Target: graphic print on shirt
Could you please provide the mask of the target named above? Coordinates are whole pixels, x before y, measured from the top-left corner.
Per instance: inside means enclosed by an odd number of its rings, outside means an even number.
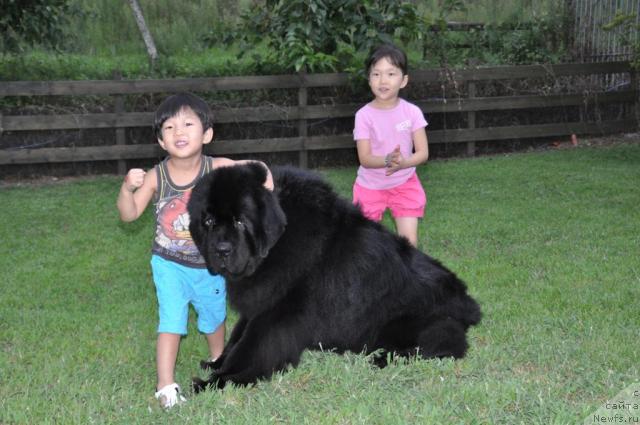
[[[395,125],[395,127],[396,131],[401,132],[406,132],[411,130],[412,125],[411,120],[405,120]]]
[[[176,197],[174,197],[162,202],[158,206],[158,229],[156,235],[156,243],[161,247],[174,252],[180,252],[186,255],[198,255],[198,251],[193,241],[189,232],[189,227],[190,219],[187,210],[187,204],[191,195],[191,190],[179,193]]]

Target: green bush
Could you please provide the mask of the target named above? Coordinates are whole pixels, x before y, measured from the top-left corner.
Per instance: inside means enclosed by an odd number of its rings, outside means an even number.
[[[2,13],[0,13],[0,51],[20,51],[35,45],[41,45],[57,49],[63,40],[63,28],[68,25],[71,14],[70,0],[32,0],[28,1],[12,0],[2,1]]]
[[[238,41],[241,45],[241,52],[250,51],[253,46],[265,43],[267,47],[266,54],[260,61],[279,65],[286,69],[298,71],[302,69],[315,72],[343,70],[353,63],[356,51],[369,51],[373,46],[382,42],[390,42],[397,39],[406,44],[419,37],[423,28],[415,7],[412,3],[378,0],[268,0],[262,4],[257,3],[244,15],[240,25],[241,29],[233,32],[234,37],[223,37],[212,35],[208,40],[217,42],[224,41],[228,43]]]

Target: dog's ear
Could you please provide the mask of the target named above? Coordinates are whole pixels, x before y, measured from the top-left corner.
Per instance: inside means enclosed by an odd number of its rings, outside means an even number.
[[[272,191],[268,190],[264,187],[267,177],[268,170],[265,165],[259,162],[248,162],[247,166],[251,179],[259,185],[259,195],[262,199],[262,206],[260,209],[260,213],[262,224],[261,232],[255,239],[258,255],[263,258],[267,256],[270,250],[276,243],[284,231],[287,223],[286,215],[282,209],[276,194]]]
[[[263,258],[267,256],[270,250],[276,243],[283,233],[287,224],[287,218],[278,201],[276,194],[266,189],[262,192],[265,205],[262,212],[262,226],[263,234],[256,238],[256,245],[259,255]]]
[[[209,190],[210,183],[209,179],[204,178],[197,183],[192,192],[187,204],[187,211],[190,217],[189,230],[194,242],[199,249],[202,249],[204,243],[200,226],[201,228],[202,215],[204,214],[206,207],[207,194]]]

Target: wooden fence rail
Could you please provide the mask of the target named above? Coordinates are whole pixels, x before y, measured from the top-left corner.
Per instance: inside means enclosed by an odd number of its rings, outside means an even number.
[[[308,136],[308,120],[352,117],[361,104],[309,105],[307,89],[319,87],[340,87],[349,84],[348,74],[305,74],[274,76],[228,77],[154,80],[42,81],[0,82],[0,97],[116,95],[114,112],[52,115],[5,115],[0,111],[0,136],[9,132],[96,129],[115,129],[114,144],[107,146],[12,148],[0,141],[0,164],[24,164],[118,160],[120,173],[124,171],[124,160],[156,158],[163,156],[158,144],[126,144],[124,128],[149,127],[154,112],[125,111],[122,95],[153,93],[235,91],[277,89],[297,89],[299,102],[296,106],[262,107],[244,107],[215,110],[216,123],[245,123],[287,120],[297,122],[298,136],[292,137],[217,141],[208,147],[207,153],[219,155],[299,151],[299,166],[307,166],[307,151],[356,147],[350,134],[327,136]],[[553,137],[574,134],[600,134],[637,131],[638,125],[638,76],[627,61],[605,63],[542,65],[446,70],[425,70],[411,72],[411,83],[444,83],[466,88],[464,93],[456,93],[456,97],[414,101],[428,114],[463,112],[467,114],[467,129],[429,130],[429,144],[450,143],[466,143],[470,154],[474,152],[475,142],[540,137]],[[495,80],[540,79],[556,80],[561,77],[600,74],[628,74],[630,83],[627,89],[612,91],[590,91],[586,93],[477,97],[476,83]],[[476,127],[476,113],[484,111],[513,111],[522,109],[617,104],[631,104],[635,110],[621,119],[592,121],[559,122],[546,124],[493,127]]]

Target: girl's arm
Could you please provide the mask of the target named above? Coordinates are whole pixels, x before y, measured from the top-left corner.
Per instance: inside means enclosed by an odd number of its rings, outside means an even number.
[[[121,220],[125,222],[130,222],[135,220],[141,216],[155,193],[157,186],[157,182],[155,168],[146,173],[141,169],[131,169],[127,174],[120,190],[117,201],[117,207],[119,211]]]
[[[413,167],[417,166],[427,161],[429,155],[428,146],[428,142],[425,129],[423,126],[412,133],[414,148],[414,152],[409,158],[403,158],[399,151],[399,147],[391,153],[390,165],[387,169],[386,175],[389,175],[401,169]]]
[[[371,144],[369,139],[359,139],[356,144],[358,156],[359,161],[362,166],[366,168],[385,168],[386,164],[387,164],[384,156],[376,156],[372,154],[371,149]]]

